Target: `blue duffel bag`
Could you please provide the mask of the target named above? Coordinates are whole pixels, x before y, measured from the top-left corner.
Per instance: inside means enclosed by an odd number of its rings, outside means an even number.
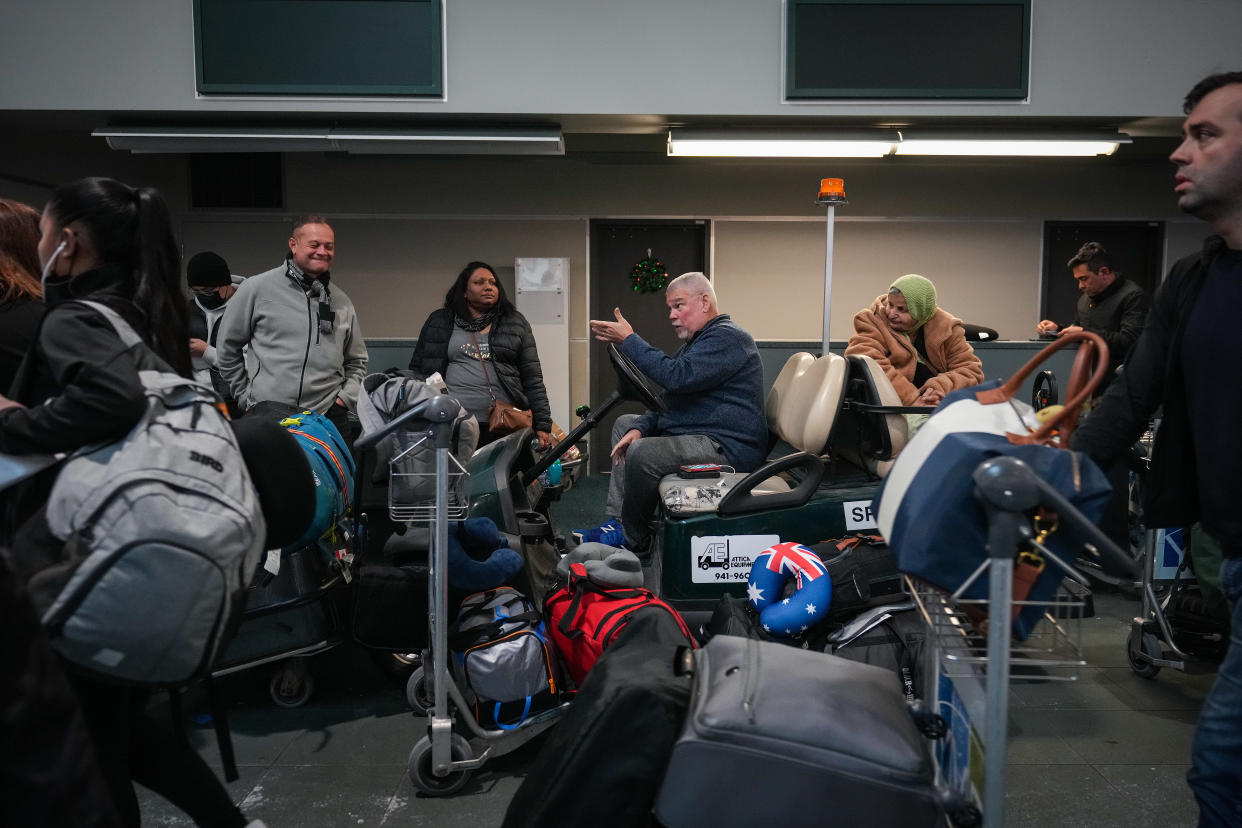
[[[1107,368],[1107,348],[1096,334],[1083,332],[1067,335],[1043,350],[1003,386],[998,380],[949,393],[899,455],[872,501],[880,531],[892,548],[898,569],[952,593],[960,589],[988,557],[988,517],[983,503],[975,496],[974,472],[985,460],[1005,456],[1020,459],[1090,521],[1096,521],[1112,491],[1106,477],[1086,455],[1060,447],[1062,430],[1068,434],[1083,402],[1098,384]],[[1071,342],[1089,343],[1081,346],[1095,362],[1091,378],[1053,419],[1041,424],[1030,406],[1012,398],[1017,388],[1049,354]],[[1027,575],[1033,579],[1025,597],[1015,590],[1015,599],[1025,600],[1014,607],[1013,633],[1016,640],[1025,641],[1053,601],[1065,572],[1038,556]],[[1044,539],[1044,546],[1072,566],[1086,541],[1064,526]],[[990,581],[986,575],[974,579],[960,597],[970,600],[987,599]]]
[[[354,458],[346,442],[337,429],[326,416],[312,411],[304,411],[281,420],[279,424],[293,435],[306,455],[311,467],[314,479],[315,515],[308,528],[298,540],[284,548],[288,550],[298,549],[331,535],[339,521],[344,518],[354,500],[356,471]]]

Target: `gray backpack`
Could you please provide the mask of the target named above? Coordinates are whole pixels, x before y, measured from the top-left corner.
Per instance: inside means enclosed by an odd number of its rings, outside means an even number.
[[[381,484],[387,471],[390,505],[398,514],[416,504],[434,502],[436,495],[436,454],[428,420],[417,417],[407,422],[405,428],[384,438],[375,447],[377,462],[372,481]],[[406,372],[396,376],[380,373],[366,376],[356,405],[363,436],[380,429],[401,414],[437,395],[440,391]],[[464,469],[478,445],[479,423],[460,405],[455,424],[452,453]],[[452,502],[464,503],[465,475],[455,473],[450,463],[449,489]],[[405,513],[412,516],[412,510]]]
[[[215,660],[227,628],[244,603],[244,591],[256,570],[265,537],[265,521],[235,437],[212,387],[179,376],[157,358],[118,314],[97,302],[85,302],[110,322],[123,342],[140,353],[140,365],[161,364],[161,370],[139,370],[148,409],[126,437],[112,444],[84,448],[70,457],[57,477],[45,510],[52,534],[65,541],[68,555],[81,561],[42,618],[56,650],[72,663],[107,679],[148,684],[179,684],[206,672]]]

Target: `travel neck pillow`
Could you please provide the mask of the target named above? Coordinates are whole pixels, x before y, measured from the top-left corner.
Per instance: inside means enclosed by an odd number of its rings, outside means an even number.
[[[753,563],[748,581],[748,601],[758,613],[764,630],[772,635],[792,637],[799,635],[826,617],[831,602],[832,588],[831,578],[823,562],[812,550],[798,543],[784,542],[773,546],[761,553]],[[789,579],[796,581],[794,591],[786,597],[782,595]]]

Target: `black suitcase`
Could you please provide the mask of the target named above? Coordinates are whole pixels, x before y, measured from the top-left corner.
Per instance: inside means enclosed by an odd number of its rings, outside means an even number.
[[[678,651],[685,648],[685,636],[672,616],[658,607],[638,610],[592,668],[562,721],[552,730],[509,805],[503,823],[503,828],[545,828],[549,826],[589,826],[593,828],[616,828],[651,825],[651,809],[660,780],[689,704],[691,678],[674,670]]]
[[[424,564],[409,563],[398,567],[367,563],[358,568],[354,586],[352,632],[355,640],[364,646],[375,649],[410,652],[417,652],[428,646],[428,567]]]
[[[929,743],[917,720],[930,732],[943,736],[944,721],[933,715],[916,716],[887,671],[822,653],[732,636],[717,636],[694,655],[691,706],[656,799],[655,816],[666,828],[726,828],[730,826],[778,825],[782,828],[821,828],[826,825],[908,828],[944,825],[948,796],[937,787]]]

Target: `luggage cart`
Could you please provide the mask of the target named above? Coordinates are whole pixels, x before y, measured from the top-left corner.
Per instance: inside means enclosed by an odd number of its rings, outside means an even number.
[[[1185,543],[1181,561],[1171,582],[1161,597],[1156,590],[1156,571],[1160,564],[1163,542],[1162,530],[1147,529],[1140,592],[1140,613],[1133,621],[1126,645],[1127,658],[1133,672],[1140,677],[1153,679],[1164,666],[1190,674],[1212,673],[1217,670],[1227,644],[1229,631],[1227,625],[1219,631],[1194,632],[1176,629],[1165,610],[1180,590],[1187,588],[1187,574],[1190,562],[1190,530],[1184,530]]]
[[[977,494],[988,516],[988,559],[951,595],[907,576],[908,587],[930,629],[936,661],[938,705],[952,708],[950,731],[954,733],[959,759],[969,765],[970,717],[965,713],[982,711],[983,791],[983,826],[999,828],[1005,824],[1006,750],[1008,731],[1008,687],[1011,676],[1027,679],[1073,680],[1083,665],[1080,621],[1086,611],[1089,581],[1071,565],[1040,545],[1045,560],[1065,573],[1062,590],[1052,602],[1013,601],[1014,558],[1020,549],[1034,542],[1026,514],[1039,505],[1055,510],[1067,528],[1092,546],[1115,567],[1123,570],[1129,557],[1028,466],[1013,457],[999,457],[981,463],[974,473]],[[1015,646],[1011,640],[1011,608],[1036,603],[1046,608],[1043,622],[1024,643]],[[963,600],[964,592],[981,577],[988,577],[989,591],[987,600]],[[987,634],[977,632],[969,617],[971,609],[986,611]]]
[[[508,753],[558,721],[568,703],[531,716],[511,730],[487,730],[479,725],[448,667],[448,616],[447,596],[448,522],[466,519],[468,507],[461,493],[467,471],[451,453],[454,422],[460,409],[457,401],[442,394],[411,408],[356,444],[362,451],[395,431],[408,430],[416,418],[428,423],[423,436],[390,462],[390,514],[392,519],[410,524],[431,523],[431,544],[428,554],[428,571],[430,650],[419,669],[410,678],[408,695],[415,709],[425,709],[428,733],[415,744],[409,757],[408,772],[415,787],[429,796],[448,796],[461,789],[474,771],[489,759]],[[429,446],[435,447],[434,472],[411,472],[398,465],[408,452],[424,450]],[[396,491],[425,491],[421,480],[406,479],[407,486],[392,486],[392,481],[403,477],[426,476],[434,483],[434,499],[406,502]],[[474,738],[468,740],[462,730]]]
[[[273,701],[281,707],[299,707],[308,701],[314,690],[314,679],[307,669],[307,658],[342,644],[342,594],[349,581],[349,562],[343,561],[326,562],[327,554],[317,543],[283,554],[279,573],[266,582],[253,584],[246,592],[246,603],[237,632],[221,654],[210,675],[215,678],[267,664],[281,662],[269,683],[269,692]]]

